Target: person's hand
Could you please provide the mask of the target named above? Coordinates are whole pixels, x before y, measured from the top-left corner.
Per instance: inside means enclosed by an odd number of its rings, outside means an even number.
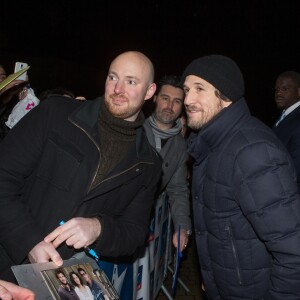
[[[186,229],[181,229],[180,232],[180,252],[181,252],[186,249],[188,242],[189,236]],[[178,246],[178,231],[176,231],[173,235],[173,244],[176,249]]]
[[[31,263],[42,263],[52,261],[58,266],[60,266],[64,263],[61,257],[54,247],[51,243],[47,243],[43,241],[39,243],[28,253],[28,258]]]
[[[73,246],[76,250],[90,245],[95,242],[96,239],[100,236],[101,230],[101,226],[100,221],[96,218],[86,218],[78,217],[69,220],[62,225],[58,227],[48,235],[45,237],[44,241],[48,243],[52,243],[55,248],[56,248],[65,241],[68,246]]]
[[[28,82],[27,81],[19,80],[14,80],[1,90],[0,91],[0,103],[6,104],[11,101],[11,99],[21,91],[22,91]]]
[[[35,295],[33,291],[27,289],[6,281],[0,280],[0,298],[3,300],[33,300],[35,299]]]

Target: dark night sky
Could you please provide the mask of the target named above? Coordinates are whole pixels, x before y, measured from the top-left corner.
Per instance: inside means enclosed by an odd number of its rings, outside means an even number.
[[[31,83],[36,92],[59,85],[69,88],[76,93],[92,98],[100,95],[103,91],[105,77],[109,63],[118,54],[127,50],[140,50],[150,57],[156,69],[156,79],[165,74],[181,74],[185,66],[193,59],[208,54],[222,54],[230,56],[238,63],[244,75],[246,84],[246,97],[252,113],[270,125],[278,113],[273,102],[274,81],[279,73],[288,69],[300,71],[300,22],[299,17],[300,1],[272,1],[254,0],[224,1],[168,0],[112,1],[102,0],[97,2],[85,1],[75,5],[75,1],[42,2],[30,6],[29,1],[21,3],[11,1],[1,5],[0,18],[1,22],[0,39],[0,63],[4,64],[8,72],[12,73],[15,60],[28,62],[31,67],[29,74]]]

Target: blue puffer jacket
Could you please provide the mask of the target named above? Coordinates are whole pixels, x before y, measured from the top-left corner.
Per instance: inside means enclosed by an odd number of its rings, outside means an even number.
[[[300,198],[297,193],[296,176],[292,160],[282,144],[268,127],[250,115],[247,105],[243,98],[225,109],[208,125],[189,141],[189,152],[195,159],[192,188],[195,228],[196,238],[203,279],[209,299],[245,299],[300,300]]]

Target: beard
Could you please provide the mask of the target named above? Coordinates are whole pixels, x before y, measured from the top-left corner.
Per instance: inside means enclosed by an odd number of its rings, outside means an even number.
[[[108,110],[114,117],[122,119],[126,119],[136,114],[140,111],[143,104],[142,102],[140,105],[130,105],[130,104],[129,100],[125,97],[115,96],[117,95],[112,95],[107,98],[109,99],[105,99],[105,104]],[[120,99],[121,99],[121,102],[119,103],[114,100],[115,98]]]
[[[207,108],[206,110],[197,108],[195,107],[188,107],[187,112],[187,121],[188,127],[189,127],[194,130],[199,130],[206,126],[214,120],[224,108],[221,102],[221,101],[213,107]],[[193,111],[193,110],[197,111],[197,115],[189,114],[188,110]]]
[[[179,114],[175,114],[173,111],[169,110],[159,110],[161,111],[156,111],[154,115],[155,115],[155,119],[159,121],[160,123],[165,124],[172,124],[176,121],[179,116]]]

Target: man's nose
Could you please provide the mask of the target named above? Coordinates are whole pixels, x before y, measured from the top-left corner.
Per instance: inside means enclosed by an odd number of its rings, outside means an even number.
[[[175,104],[171,101],[168,101],[166,105],[167,109],[168,109],[172,110],[174,105]]]
[[[120,94],[124,93],[124,85],[122,81],[118,80],[116,83],[114,90],[116,94]]]
[[[186,94],[185,93],[184,104],[186,106],[188,105],[191,104],[192,100],[192,93],[190,92]]]
[[[276,87],[275,90],[275,95],[279,95],[280,93],[280,95],[284,93],[286,90],[286,88],[284,87]]]

